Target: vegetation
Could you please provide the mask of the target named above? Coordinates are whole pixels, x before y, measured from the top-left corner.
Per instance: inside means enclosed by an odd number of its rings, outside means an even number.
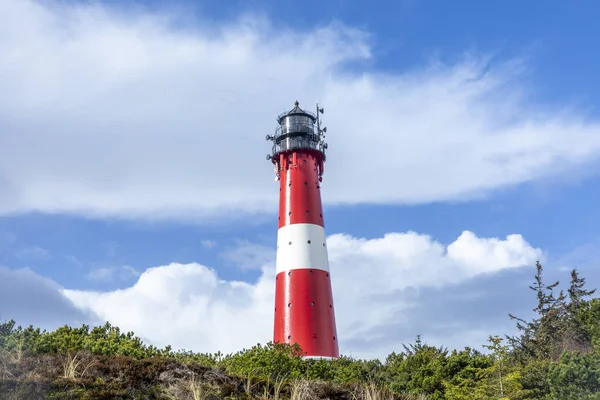
[[[318,360],[303,360],[301,349],[296,346],[269,343],[231,354],[204,354],[147,346],[132,333],[124,333],[109,324],[91,328],[85,325],[79,328],[64,326],[50,333],[31,326],[22,329],[12,320],[0,322],[0,392],[2,398],[113,399],[320,399],[423,399],[438,400],[529,399],[600,400],[600,298],[591,298],[596,291],[585,288],[585,280],[573,269],[567,293],[558,290],[559,281],[548,285],[543,281],[543,267],[537,262],[534,283],[530,287],[537,297],[536,317],[528,321],[510,314],[519,329],[516,336],[491,336],[481,351],[471,348],[450,351],[423,343],[419,337],[400,352],[391,354],[384,360],[358,360],[345,357],[329,362]]]

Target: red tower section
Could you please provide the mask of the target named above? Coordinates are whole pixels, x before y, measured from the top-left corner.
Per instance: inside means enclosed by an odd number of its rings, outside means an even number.
[[[279,126],[274,136],[268,135],[266,139],[274,141],[272,154],[266,157],[274,163],[276,176],[280,183],[279,226],[277,238],[276,285],[274,327],[274,343],[298,343],[308,358],[338,358],[339,354],[332,292],[320,189],[327,145],[323,141],[326,128],[321,129],[319,115],[324,109],[317,107],[316,114],[301,109],[297,101],[294,108],[278,117]]]

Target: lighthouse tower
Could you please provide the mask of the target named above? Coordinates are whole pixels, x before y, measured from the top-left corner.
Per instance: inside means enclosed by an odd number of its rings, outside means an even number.
[[[320,191],[327,144],[323,141],[326,128],[322,128],[319,116],[324,110],[317,105],[315,113],[301,109],[297,100],[293,109],[278,116],[278,126],[274,135],[267,135],[266,139],[273,142],[272,153],[266,157],[274,163],[276,178],[280,183],[279,215],[277,241],[275,309],[273,343],[299,344],[307,358],[338,358],[339,354],[328,258]]]

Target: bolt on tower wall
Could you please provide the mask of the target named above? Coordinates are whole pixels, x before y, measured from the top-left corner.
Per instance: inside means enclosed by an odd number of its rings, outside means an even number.
[[[326,240],[320,190],[327,146],[323,141],[326,128],[321,129],[319,114],[324,110],[317,105],[316,114],[301,109],[297,100],[293,109],[278,116],[278,126],[274,135],[267,135],[267,140],[273,141],[272,153],[266,156],[274,163],[276,178],[280,183],[279,219],[277,239],[275,312],[274,319],[274,343],[299,344],[307,358],[338,358],[339,354]]]

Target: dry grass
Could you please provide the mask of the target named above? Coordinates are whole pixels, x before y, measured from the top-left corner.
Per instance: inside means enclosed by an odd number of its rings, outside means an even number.
[[[374,383],[364,384],[360,386],[353,392],[352,396],[354,400],[393,400],[395,399],[394,395],[387,390],[379,387]]]
[[[4,354],[0,354],[0,379],[5,379],[9,378],[13,379],[16,377],[10,372],[9,367],[10,363],[11,365],[11,361],[8,355]]]
[[[197,376],[195,375],[170,385],[166,390],[166,396],[173,400],[206,400],[210,398],[217,397],[219,390],[203,381]]]
[[[358,386],[352,394],[352,399],[355,400],[421,400],[427,400],[427,395],[417,395],[405,394],[398,397],[396,396],[387,389],[380,386],[373,382],[372,382]]]
[[[244,384],[244,391],[249,398],[250,398],[254,397],[252,395],[254,387],[257,386],[257,383],[252,384],[255,379],[255,375],[251,373],[247,373],[249,374],[245,377]]]
[[[314,388],[313,382],[305,379],[301,379],[290,382],[290,386],[291,387],[290,394],[290,400],[317,400],[319,397]]]
[[[254,373],[249,373],[244,377],[243,384],[243,391],[248,398],[254,398],[274,400],[280,400],[282,392],[286,384],[286,375],[278,376],[272,381],[268,378],[266,382],[260,380],[258,374]],[[260,390],[260,386],[262,386],[262,395],[258,396],[256,392]]]
[[[68,351],[63,357],[63,378],[73,380],[83,377],[89,368],[95,365],[97,362],[90,353],[82,352],[77,352],[73,355]]]
[[[188,383],[189,390],[192,396],[193,400],[205,400],[211,392],[210,388],[208,388],[201,382],[193,378]]]
[[[281,393],[286,383],[286,375],[276,377],[272,386],[269,378],[264,388],[263,399],[278,400],[281,398]],[[272,387],[273,389],[273,394],[270,393]]]
[[[6,356],[6,357],[10,358],[13,363],[19,363],[22,361],[24,354],[24,350],[25,338],[21,336],[17,342],[14,351],[2,350],[2,356]]]

